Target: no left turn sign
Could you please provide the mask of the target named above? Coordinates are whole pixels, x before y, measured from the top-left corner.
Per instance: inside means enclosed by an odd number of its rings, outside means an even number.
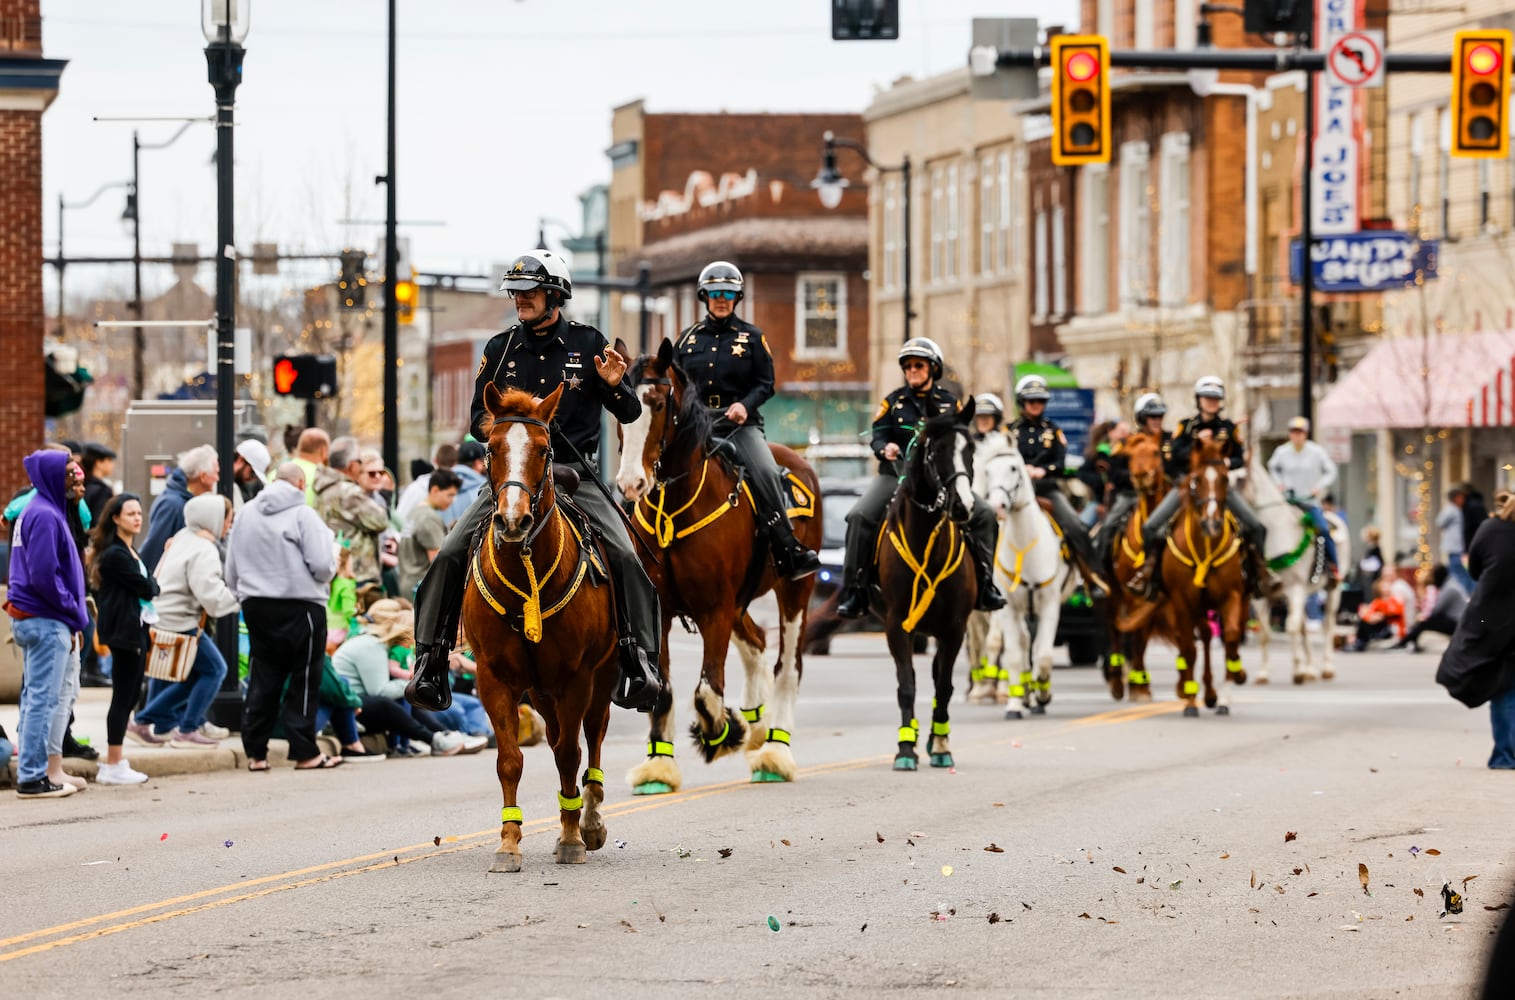
[[[1327,55],[1326,68],[1332,79],[1337,85],[1355,88],[1382,87],[1384,72],[1383,47],[1383,32],[1379,30],[1366,30],[1345,34],[1338,38]]]

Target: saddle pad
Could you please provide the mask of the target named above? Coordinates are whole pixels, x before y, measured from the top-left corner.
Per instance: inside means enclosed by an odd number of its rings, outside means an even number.
[[[786,513],[789,518],[812,518],[815,514],[815,496],[794,472],[781,467],[780,472],[786,506]]]

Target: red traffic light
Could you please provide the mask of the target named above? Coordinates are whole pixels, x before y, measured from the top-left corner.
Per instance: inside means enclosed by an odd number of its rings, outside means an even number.
[[[295,384],[299,374],[295,364],[287,358],[278,360],[274,368],[274,377],[276,392],[281,395],[286,395],[290,393]]]
[[[1468,53],[1466,59],[1468,71],[1474,74],[1482,76],[1497,72],[1501,65],[1501,54],[1493,45],[1480,44],[1473,47]]]
[[[1099,74],[1099,61],[1094,54],[1088,51],[1079,50],[1072,53],[1064,63],[1064,70],[1069,79],[1075,82],[1087,82]]]

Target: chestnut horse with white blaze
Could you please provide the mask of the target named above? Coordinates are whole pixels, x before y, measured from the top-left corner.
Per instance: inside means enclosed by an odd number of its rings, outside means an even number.
[[[652,712],[646,760],[627,775],[635,794],[661,794],[677,790],[682,782],[672,740],[674,722],[668,635],[675,616],[693,619],[703,640],[702,668],[693,703],[696,718],[690,730],[696,747],[707,763],[745,748],[753,782],[794,781],[797,771],[791,748],[798,690],[803,670],[801,639],[815,578],[793,581],[779,578],[758,531],[753,502],[741,480],[747,473],[730,465],[712,436],[712,416],[673,359],[673,345],[665,338],[656,355],[636,358],[625,376],[644,406],[640,419],[622,428],[622,458],[616,484],[635,505],[632,521],[642,540],[659,554],[654,578],[659,590],[664,638],[660,666],[665,688]],[[812,467],[789,448],[769,443],[776,464],[793,472],[813,498],[812,516],[794,520],[794,534],[807,548],[818,549],[822,538],[819,482]],[[746,611],[750,601],[772,590],[780,608],[779,655],[774,668],[764,666],[765,637]],[[726,702],[725,659],[733,641],[745,666],[746,686],[740,715]]]
[[[1152,619],[1136,629],[1122,629],[1115,623],[1136,606],[1138,600],[1125,586],[1144,561],[1142,530],[1149,513],[1167,493],[1168,487],[1164,471],[1161,441],[1152,435],[1137,431],[1128,437],[1122,447],[1128,461],[1130,477],[1138,499],[1137,507],[1128,516],[1119,537],[1110,540],[1110,565],[1102,568],[1110,572],[1117,585],[1111,592],[1111,652],[1106,662],[1105,675],[1113,698],[1119,702],[1128,693],[1133,704],[1152,701],[1150,679],[1145,660],[1146,647],[1154,633],[1171,634],[1174,630],[1166,606],[1156,608]]]
[[[932,767],[951,767],[954,763],[949,743],[949,714],[955,662],[964,640],[969,614],[977,599],[977,577],[964,537],[975,499],[972,493],[974,445],[969,432],[975,406],[971,397],[960,411],[926,415],[907,451],[905,476],[896,491],[883,522],[877,548],[877,575],[889,650],[896,666],[900,720],[894,770],[917,771],[919,726],[915,712],[914,635],[919,632],[937,639],[932,668],[934,691],[928,752]]]
[[[563,391],[561,385],[542,401],[518,389],[502,392],[490,383],[483,396],[491,421],[488,429],[489,475],[496,506],[471,559],[461,621],[476,658],[478,692],[497,736],[497,771],[503,795],[502,831],[491,872],[520,872],[522,815],[516,798],[524,760],[518,742],[518,708],[526,692],[545,720],[560,779],[559,801],[561,830],[554,857],[559,864],[584,864],[587,850],[599,850],[607,839],[600,808],[604,797],[601,747],[608,725],[612,691],[617,679],[617,620],[602,555],[581,547],[582,535],[565,512],[556,488],[549,428]],[[579,789],[580,730],[588,750],[588,764]]]

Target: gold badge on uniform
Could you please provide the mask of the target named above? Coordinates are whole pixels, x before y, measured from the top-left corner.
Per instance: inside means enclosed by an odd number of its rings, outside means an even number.
[[[736,357],[741,357],[744,355],[745,349],[744,345],[740,344],[734,344],[732,347],[732,354]]]
[[[1054,433],[1053,429],[1047,428],[1042,433],[1042,448],[1050,448],[1052,444]]]

